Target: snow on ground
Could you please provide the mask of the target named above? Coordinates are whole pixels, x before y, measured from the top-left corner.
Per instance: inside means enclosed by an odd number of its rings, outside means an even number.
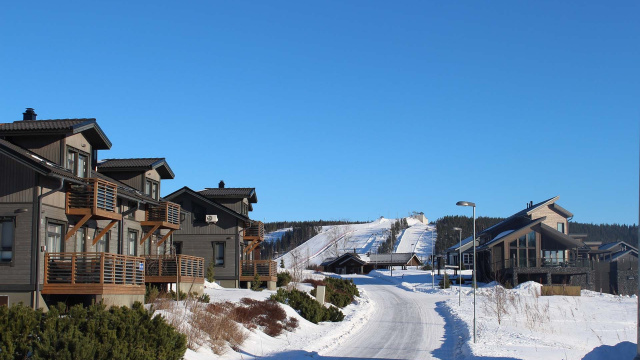
[[[295,249],[281,256],[277,261],[284,259],[286,268],[293,268],[294,263],[299,263],[306,267],[306,265],[320,265],[326,258],[334,257],[338,254],[355,251],[359,254],[376,253],[378,248],[388,237],[395,219],[380,218],[370,223],[327,226],[322,227],[322,232]],[[425,225],[414,219],[406,218],[410,227],[404,231],[401,235],[395,252],[416,252],[419,258],[424,259],[431,255],[432,243],[436,237],[435,226]]]
[[[287,227],[289,228],[284,228],[271,232],[265,234],[265,241],[268,242],[279,240],[283,237],[286,232],[291,231],[292,231],[292,227]]]

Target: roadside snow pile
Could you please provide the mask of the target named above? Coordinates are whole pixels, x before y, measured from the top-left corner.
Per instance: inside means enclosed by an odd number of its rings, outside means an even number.
[[[597,358],[610,358],[608,354],[618,354],[622,357],[630,358],[634,356],[635,346],[629,347],[626,342],[634,343],[636,338],[637,297],[619,296],[583,291],[581,297],[561,296],[540,296],[540,284],[533,282],[526,282],[511,290],[495,284],[477,289],[477,340],[475,344],[471,341],[473,328],[473,302],[470,293],[465,294],[459,307],[457,298],[447,300],[446,305],[452,315],[452,321],[465,329],[462,334],[465,342],[461,351],[467,356],[511,357],[521,359],[582,359],[586,354]]]

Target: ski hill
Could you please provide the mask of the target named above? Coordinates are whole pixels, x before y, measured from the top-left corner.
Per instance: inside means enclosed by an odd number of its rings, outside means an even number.
[[[359,224],[324,226],[321,232],[303,244],[277,258],[278,263],[282,258],[286,268],[292,268],[296,263],[306,266],[320,265],[326,258],[333,257],[349,252],[355,252],[361,254],[377,253],[378,248],[389,236],[391,227],[397,219],[387,219],[382,217],[372,222],[363,224]],[[407,218],[408,228],[399,234],[394,253],[415,253],[423,262],[431,254],[432,245],[436,238],[435,225],[426,225],[412,218]],[[266,234],[266,238],[270,239],[277,238],[287,229],[276,230],[272,235]]]

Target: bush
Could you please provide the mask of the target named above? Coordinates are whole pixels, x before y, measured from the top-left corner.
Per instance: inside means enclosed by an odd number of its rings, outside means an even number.
[[[157,299],[160,294],[159,290],[158,288],[150,284],[146,286],[145,297],[145,304],[152,303]]]
[[[262,327],[264,333],[273,337],[280,335],[285,329],[290,331],[297,327],[297,319],[291,317],[288,320],[285,311],[275,300],[268,300],[260,301],[248,298],[242,298],[240,302],[243,306],[236,307],[231,311],[230,316],[234,320],[239,322],[249,329],[253,329],[258,326]]]
[[[336,322],[344,320],[344,315],[338,308],[334,307],[326,308],[318,303],[318,302],[306,293],[295,289],[287,290],[280,288],[277,293],[271,296],[271,299],[288,305],[298,311],[301,316],[311,322],[316,323],[323,321],[329,321]]]
[[[206,280],[211,283],[215,281],[215,268],[214,261],[210,261],[206,271]]]
[[[209,303],[210,301],[210,296],[207,294],[202,294],[198,299],[199,302],[205,303]]]
[[[456,279],[456,284],[458,285],[465,284],[465,279],[461,276],[459,275]]]
[[[281,259],[280,262],[280,268],[284,268],[283,269],[285,268],[284,259]]]
[[[262,291],[261,285],[262,283],[258,274],[256,273],[252,282],[251,283],[251,290],[256,291]]]
[[[423,266],[422,269],[422,270],[426,271],[428,270],[432,270],[432,266],[429,264],[427,264]]]
[[[281,272],[277,274],[277,287],[287,286],[291,281],[292,279],[291,274],[288,272]]]
[[[451,283],[449,279],[448,274],[445,273],[442,280],[440,280],[439,285],[441,289],[445,289],[450,287],[451,285]]]
[[[172,327],[159,315],[154,316],[137,301],[132,308],[124,307],[111,307],[108,311],[103,304],[95,304],[86,308],[79,305],[66,309],[64,305],[52,306],[46,314],[39,310],[34,310],[21,304],[0,308],[0,359],[20,359],[24,358],[45,359],[182,359],[186,350],[186,338]]]
[[[323,280],[324,281],[310,279],[306,279],[304,282],[310,283],[314,285],[315,289],[310,292],[315,297],[317,286],[321,285],[326,286],[326,301],[340,308],[343,308],[353,302],[355,296],[359,296],[359,292],[352,280],[347,280],[338,278],[328,277]]]
[[[169,295],[171,299],[176,300],[184,300],[187,298],[187,294],[180,290],[179,291],[179,299],[176,299],[176,293],[172,290],[170,290]]]

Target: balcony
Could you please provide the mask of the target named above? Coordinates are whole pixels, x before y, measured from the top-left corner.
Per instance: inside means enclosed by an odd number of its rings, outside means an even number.
[[[160,229],[169,229],[178,230],[180,227],[180,205],[170,202],[163,202],[159,205],[148,205],[145,216],[145,220],[141,222],[141,226],[159,226]]]
[[[264,225],[262,222],[258,221],[253,221],[251,226],[250,226],[245,229],[244,236],[244,240],[251,241],[263,241],[264,239]]]
[[[144,274],[145,260],[140,257],[129,256],[107,253],[46,253],[44,260],[44,281],[42,294],[60,294],[67,295],[76,294],[89,295],[112,294],[140,295],[145,293],[144,282],[145,278]]]
[[[157,255],[155,256],[147,256],[146,259],[145,281],[148,283],[193,283],[204,284],[204,258],[184,255]]]
[[[504,270],[517,268],[518,269],[537,269],[543,272],[553,272],[554,269],[565,268],[572,268],[579,272],[583,271],[584,268],[592,269],[593,265],[589,259],[575,259],[564,261],[559,261],[558,259],[541,258],[527,259],[518,261],[514,259],[508,259],[492,263],[492,271]],[[564,272],[571,272],[570,270]]]
[[[66,194],[66,213],[70,215],[80,215],[94,217],[98,219],[121,220],[122,216],[117,211],[117,185],[97,178],[87,179],[86,185],[71,185]]]
[[[267,260],[242,260],[240,267],[240,281],[253,281],[256,274],[258,274],[260,281],[277,281],[277,264],[275,261]]]

